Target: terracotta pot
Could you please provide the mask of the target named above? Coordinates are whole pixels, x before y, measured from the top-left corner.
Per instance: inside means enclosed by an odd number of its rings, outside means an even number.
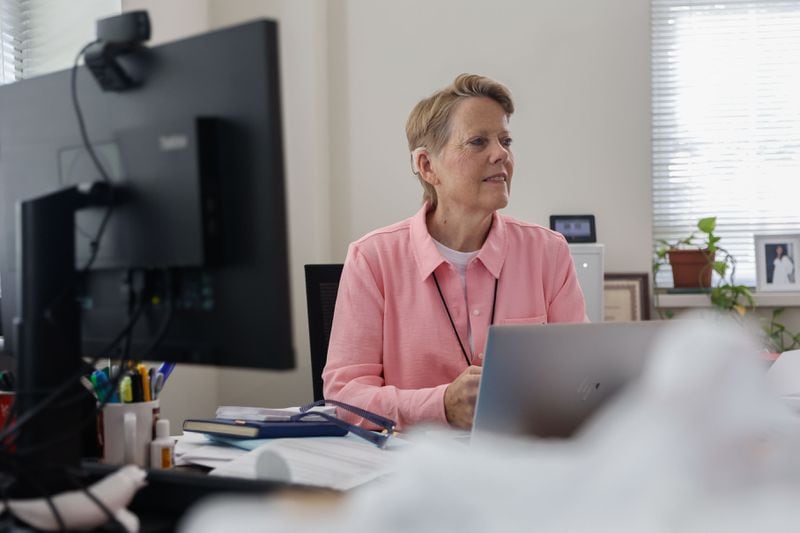
[[[672,270],[674,287],[679,288],[707,288],[711,286],[711,278],[715,254],[705,250],[670,250],[668,254]]]

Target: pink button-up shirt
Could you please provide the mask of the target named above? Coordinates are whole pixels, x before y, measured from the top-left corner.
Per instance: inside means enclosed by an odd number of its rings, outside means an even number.
[[[398,223],[372,232],[350,245],[339,287],[326,365],[323,374],[325,397],[358,406],[396,420],[400,429],[422,422],[447,423],[444,406],[444,389],[468,367],[433,278],[435,273],[458,333],[474,365],[481,365],[493,308],[495,280],[499,280],[494,311],[495,324],[533,324],[559,322],[581,322],[585,320],[585,304],[567,243],[561,235],[545,228],[495,213],[487,239],[476,257],[468,265],[466,275],[466,297],[456,269],[440,255],[427,229],[425,205],[416,215]],[[371,424],[340,409],[339,416],[373,429]],[[468,320],[471,328],[475,353],[470,353],[468,339]]]

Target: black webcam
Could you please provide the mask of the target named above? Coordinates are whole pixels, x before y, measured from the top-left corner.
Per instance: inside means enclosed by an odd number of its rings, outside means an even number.
[[[124,44],[141,43],[150,39],[151,34],[150,21],[147,11],[140,10],[126,13],[120,15],[98,20],[96,23],[96,36],[98,41],[107,43]]]
[[[140,60],[146,48],[141,44],[150,39],[150,23],[148,13],[142,10],[125,13],[121,15],[98,20],[96,24],[97,40],[87,48],[84,56],[86,64],[103,90],[121,92],[140,85],[143,81],[145,68]]]

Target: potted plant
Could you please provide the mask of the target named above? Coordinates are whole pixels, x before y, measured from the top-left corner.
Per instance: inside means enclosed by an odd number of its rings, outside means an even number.
[[[751,288],[734,282],[736,265],[735,258],[725,249],[719,246],[720,237],[714,234],[716,227],[716,217],[707,217],[699,220],[697,224],[699,235],[693,233],[674,242],[659,239],[653,262],[653,278],[655,287],[658,272],[662,266],[668,263],[672,266],[673,286],[677,288],[708,288],[712,305],[720,310],[735,311],[740,315],[744,315],[747,309],[755,306]],[[715,271],[718,275],[717,281],[712,288],[712,275]]]
[[[661,266],[668,263],[672,265],[674,287],[707,288],[712,307],[723,312],[735,312],[739,317],[743,317],[749,309],[755,309],[755,302],[752,291],[749,287],[735,283],[736,260],[728,251],[718,245],[720,238],[714,234],[716,227],[716,216],[699,219],[697,226],[701,236],[693,234],[672,243],[659,239],[653,262],[654,303],[658,309],[657,274]],[[762,322],[762,326],[765,336],[765,349],[777,355],[784,351],[800,347],[800,333],[791,332],[779,319],[784,309],[774,309],[769,319]],[[670,310],[663,313],[659,307],[658,311],[661,318],[672,318],[673,314]],[[711,275],[714,271],[718,274],[717,283],[712,286]],[[689,271],[676,275],[676,269]],[[685,259],[688,254],[693,259]]]

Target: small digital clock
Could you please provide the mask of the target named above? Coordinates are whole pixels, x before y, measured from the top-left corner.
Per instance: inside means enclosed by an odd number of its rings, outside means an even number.
[[[594,215],[550,215],[550,229],[561,233],[569,243],[592,243],[596,242],[596,238],[595,219]]]

